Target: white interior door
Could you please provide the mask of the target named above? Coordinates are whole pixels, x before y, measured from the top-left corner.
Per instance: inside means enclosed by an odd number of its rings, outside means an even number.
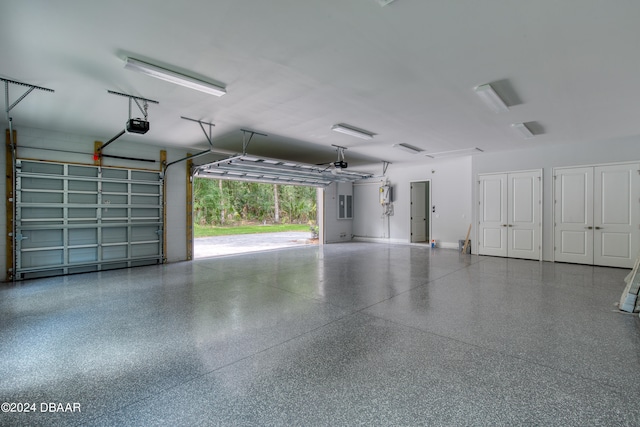
[[[640,250],[640,222],[639,195],[640,185],[639,164],[625,164],[623,165],[599,166],[594,168],[594,215],[593,230],[594,264],[618,267],[632,268]]]
[[[427,206],[426,191],[427,182],[415,182],[411,184],[411,242],[425,242],[427,239],[426,204]]]
[[[480,255],[507,256],[507,226],[508,222],[507,213],[507,174],[495,174],[493,175],[484,175],[479,177],[479,205],[478,252]]]
[[[556,261],[586,264],[593,264],[594,259],[593,252],[593,167],[558,169],[555,176],[555,257]]]
[[[540,259],[541,247],[540,237],[541,225],[540,211],[541,205],[541,171],[536,171],[508,173],[508,194],[507,198],[508,204],[507,214],[508,218],[507,225],[507,252],[509,257],[531,259]]]

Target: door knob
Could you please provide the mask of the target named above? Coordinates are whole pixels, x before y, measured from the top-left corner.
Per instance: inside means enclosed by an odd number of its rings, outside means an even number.
[[[602,227],[596,226],[595,229],[598,230],[602,229]]]
[[[590,230],[594,228],[591,226],[587,226],[589,227],[586,227],[584,228]]]

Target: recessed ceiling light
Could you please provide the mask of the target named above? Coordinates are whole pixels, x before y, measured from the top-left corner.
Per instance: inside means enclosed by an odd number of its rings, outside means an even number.
[[[152,64],[133,58],[127,57],[125,60],[125,68],[131,70],[135,71],[172,83],[210,94],[220,97],[226,94],[225,88],[189,76]]]
[[[526,139],[531,138],[535,136],[531,130],[529,129],[525,123],[515,123],[511,125],[512,128],[519,132],[520,135]]]
[[[506,112],[508,111],[508,107],[505,103],[495,91],[490,84],[483,84],[485,85],[480,85],[474,88],[475,91],[485,104],[491,108],[494,112],[499,113]]]
[[[393,147],[405,151],[415,154],[422,152],[424,150],[418,147],[408,144],[404,143],[401,143],[397,144],[393,144]]]
[[[334,124],[331,129],[334,131],[346,134],[352,136],[367,140],[372,139],[375,135],[374,133],[348,125],[344,124]]]

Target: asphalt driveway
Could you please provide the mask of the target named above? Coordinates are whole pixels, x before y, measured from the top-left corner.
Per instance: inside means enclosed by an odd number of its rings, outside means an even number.
[[[237,235],[209,237],[203,237],[194,239],[194,258],[204,258],[217,256],[269,250],[311,244],[317,244],[317,241],[311,241],[311,232],[278,232],[276,233],[268,233]]]

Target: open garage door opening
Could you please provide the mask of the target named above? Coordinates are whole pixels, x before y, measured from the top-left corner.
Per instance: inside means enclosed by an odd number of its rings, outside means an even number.
[[[240,181],[205,178],[195,176],[193,182],[194,259],[276,249],[295,246],[318,244],[319,225],[317,221],[318,201],[324,190],[310,186]]]

